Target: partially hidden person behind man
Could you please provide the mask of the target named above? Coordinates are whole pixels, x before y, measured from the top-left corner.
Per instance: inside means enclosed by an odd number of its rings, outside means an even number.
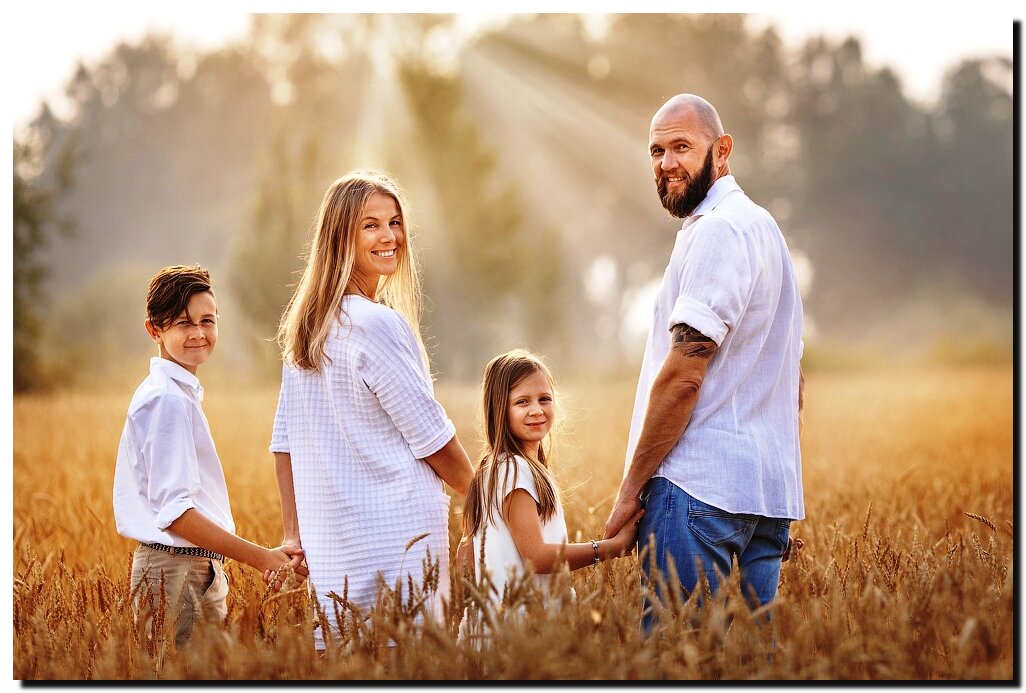
[[[150,361],[150,372],[133,394],[120,440],[113,485],[113,507],[118,533],[140,543],[134,551],[130,586],[134,615],[151,631],[162,623],[172,624],[177,647],[189,641],[197,622],[224,622],[228,584],[223,567],[226,556],[261,571],[274,590],[279,588],[286,569],[292,568],[300,581],[307,575],[299,548],[283,547],[268,549],[236,536],[224,474],[202,406],[203,391],[196,372],[209,358],[217,344],[219,316],[209,273],[203,267],[175,265],[163,268],[149,281],[144,327],[159,351]],[[165,619],[153,618],[164,603]]]
[[[651,545],[655,553],[642,556],[643,580],[653,581],[652,567],[668,580],[671,560],[687,598],[705,575],[714,593],[737,559],[741,589],[754,608],[776,597],[782,561],[789,549],[791,521],[804,518],[799,439],[799,413],[802,406],[802,305],[794,269],[784,237],[772,216],[743,193],[727,163],[734,144],[711,103],[696,95],[679,94],[660,107],[650,123],[649,149],[658,195],[667,212],[683,221],[662,280],[638,384],[626,456],[625,473],[604,534],[611,538],[642,507],[645,511],[639,527],[639,549]],[[647,598],[642,622],[646,634],[653,628],[656,610]]]
[[[465,496],[473,474],[470,460],[441,404],[434,397],[427,356],[419,335],[421,289],[409,208],[396,182],[384,173],[360,170],[337,179],[326,191],[317,217],[305,270],[280,322],[279,339],[283,360],[282,378],[270,449],[274,456],[283,516],[283,545],[305,550],[312,585],[330,627],[314,631],[315,648],[324,651],[341,637],[335,593],[364,617],[376,603],[379,584],[427,587],[426,559],[439,562],[436,589],[427,602],[427,614],[440,621],[449,592],[449,500],[442,483]]]

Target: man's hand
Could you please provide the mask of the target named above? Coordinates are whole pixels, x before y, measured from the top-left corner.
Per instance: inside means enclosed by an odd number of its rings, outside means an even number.
[[[603,539],[608,539],[614,537],[641,508],[641,504],[639,498],[635,496],[628,496],[627,498],[619,497],[611,512],[606,524]]]
[[[638,496],[673,447],[679,443],[688,425],[710,362],[718,348],[716,342],[698,330],[684,323],[671,327],[671,347],[661,368],[652,385],[643,424],[630,463],[620,487],[617,500],[606,525],[604,539],[613,537],[641,507]]]

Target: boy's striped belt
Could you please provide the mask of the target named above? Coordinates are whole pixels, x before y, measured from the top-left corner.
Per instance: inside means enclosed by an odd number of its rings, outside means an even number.
[[[167,552],[173,555],[181,555],[203,557],[221,561],[224,562],[225,557],[212,551],[198,547],[179,547],[169,546],[157,543],[146,543],[142,546],[162,551]]]

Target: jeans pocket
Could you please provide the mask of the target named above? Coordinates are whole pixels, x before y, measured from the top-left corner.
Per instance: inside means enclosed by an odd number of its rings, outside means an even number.
[[[777,519],[773,536],[773,541],[779,545],[781,553],[782,555],[785,551],[789,540],[791,520],[787,519]]]
[[[756,528],[757,520],[751,516],[735,514],[726,512],[692,498],[689,507],[687,524],[690,530],[706,544],[717,547],[732,543],[744,545]]]

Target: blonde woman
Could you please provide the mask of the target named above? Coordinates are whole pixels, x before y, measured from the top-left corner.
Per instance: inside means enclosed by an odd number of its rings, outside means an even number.
[[[473,473],[470,461],[441,405],[434,398],[425,351],[419,333],[420,287],[407,206],[398,186],[385,174],[358,171],[338,179],[328,188],[321,205],[306,267],[281,321],[278,338],[285,364],[270,449],[274,455],[282,508],[284,545],[305,550],[312,585],[332,627],[337,613],[329,592],[346,595],[364,614],[374,604],[379,574],[389,586],[411,579],[421,585],[423,561],[428,555],[440,565],[439,585],[433,604],[437,617],[448,590],[448,499],[443,482],[465,496]],[[317,629],[314,646],[324,650],[326,637]],[[414,537],[429,535],[406,549]]]

